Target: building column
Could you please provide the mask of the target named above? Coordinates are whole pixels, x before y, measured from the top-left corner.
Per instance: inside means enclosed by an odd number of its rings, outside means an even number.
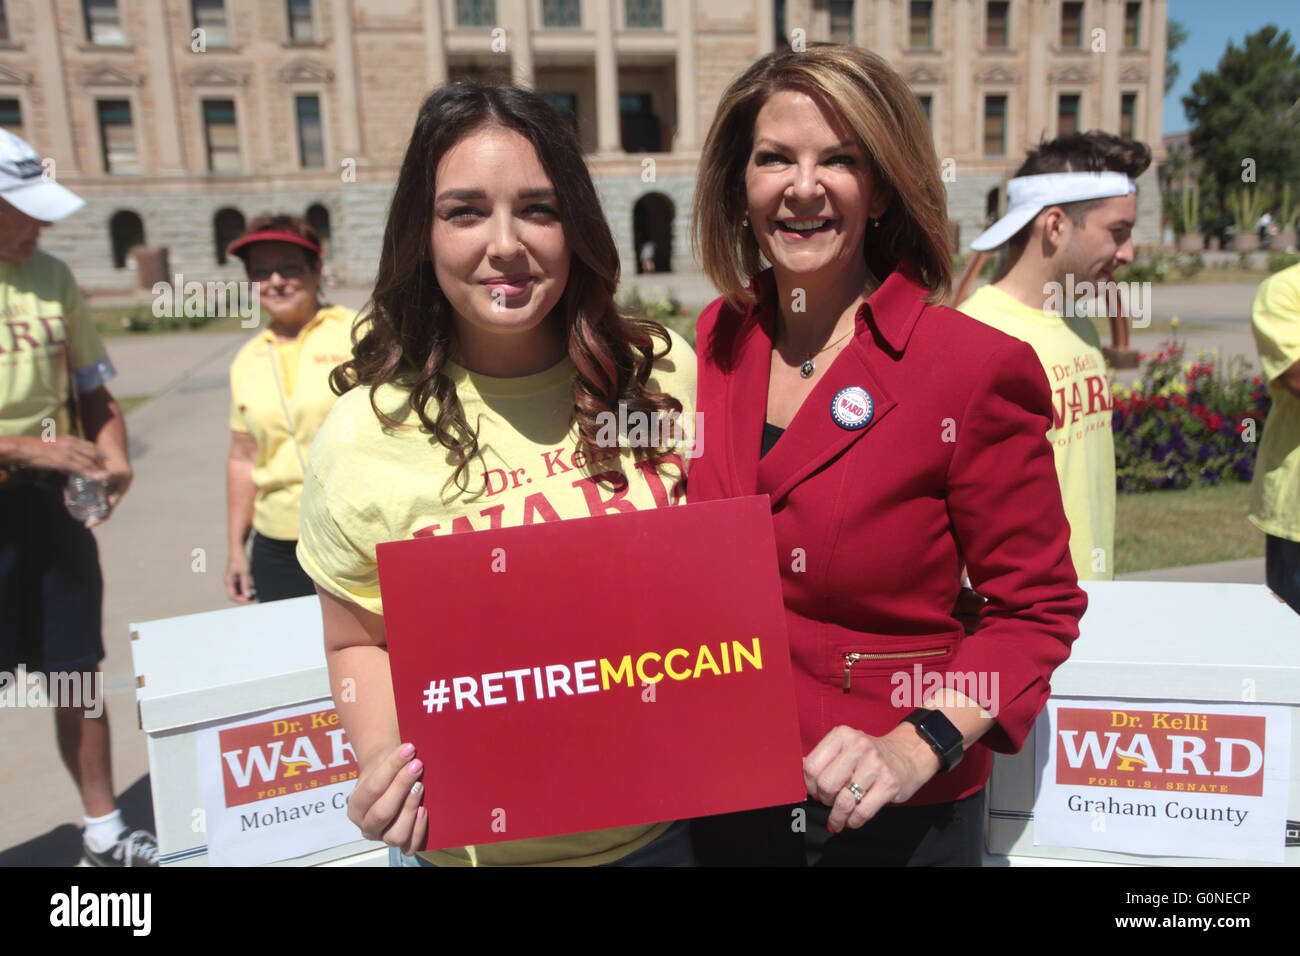
[[[514,84],[531,89],[534,85],[534,73],[533,52],[531,48],[531,33],[529,29],[529,14],[530,0],[505,0],[503,12],[503,24],[507,32],[507,49],[511,59],[511,76]]]
[[[48,142],[41,144],[48,148],[56,162],[56,175],[80,172],[80,165],[72,141],[73,113],[70,107],[65,79],[65,68],[56,27],[58,0],[46,0],[37,4],[33,20],[35,32],[33,50],[37,62],[36,81],[46,91],[42,110],[47,121]],[[35,123],[24,117],[26,124],[35,129]],[[89,122],[96,122],[92,111]]]
[[[698,149],[697,129],[698,125],[698,107],[696,85],[695,0],[679,0],[677,31],[678,39],[678,53],[676,58],[677,130],[676,142],[671,147],[676,150],[691,151]]]
[[[443,44],[444,28],[441,5],[441,0],[423,0],[424,34],[426,54],[426,74],[428,86],[432,88],[445,84],[448,78],[447,59]]]
[[[147,65],[154,91],[156,109],[160,116],[173,118],[172,122],[165,122],[156,125],[154,130],[159,156],[157,171],[164,174],[184,173],[182,145],[180,139],[180,124],[174,121],[179,115],[177,104],[176,82],[170,48],[171,37],[163,30],[159,30],[142,45],[147,45]],[[165,0],[150,0],[150,19],[156,23],[166,23]]]
[[[853,8],[853,24],[854,46],[875,50],[879,48],[880,38],[875,36],[875,25],[869,13],[867,0],[855,0]]]
[[[876,11],[876,30],[874,51],[888,61],[893,62],[898,62],[897,57],[900,51],[899,41],[892,31],[891,7],[894,0],[875,0]]]
[[[816,41],[817,37],[814,31],[814,10],[812,0],[786,0],[786,19],[785,26],[786,32],[785,41],[793,45],[792,35],[794,30],[799,29],[804,31],[804,43]]]
[[[587,6],[592,16],[592,24],[596,37],[595,62],[597,106],[597,153],[622,152],[618,98],[619,94],[617,56],[614,41],[612,0],[590,0]]]
[[[343,157],[358,158],[362,150],[358,100],[355,54],[354,49],[350,0],[332,0],[333,40],[337,78],[337,106],[341,119],[341,139],[339,143],[339,155]]]
[[[1152,0],[1149,12],[1149,78],[1143,105],[1145,110],[1145,141],[1152,149],[1157,160],[1163,159],[1165,154],[1163,147],[1163,107],[1166,51],[1166,36],[1164,27],[1167,15],[1167,0]],[[1140,134],[1134,133],[1139,138],[1143,138]]]
[[[773,0],[756,0],[757,13],[756,34],[757,45],[756,58],[763,56],[773,51],[776,45],[775,28],[775,13]]]
[[[971,58],[972,42],[969,11],[967,0],[952,0],[953,50],[951,90],[953,102],[950,117],[950,140],[954,156],[971,155],[982,157],[979,134],[983,121],[981,92],[977,87]],[[1008,103],[1008,114],[1012,111]]]
[[[1052,106],[1046,54],[1047,45],[1044,39],[1036,43],[1034,38],[1046,38],[1048,25],[1048,12],[1041,0],[1030,0],[1027,21],[1029,43],[1028,74],[1019,84],[1025,89],[1027,104],[1027,127],[1023,139],[1030,143],[1035,143],[1048,132],[1047,127]]]
[[[1120,54],[1123,47],[1123,3],[1118,0],[1112,0],[1102,5],[1102,21],[1085,28],[1085,43],[1088,49],[1092,49],[1092,29],[1100,25],[1105,31],[1106,52],[1092,55],[1101,57],[1101,82],[1100,129],[1118,134],[1120,114],[1119,89],[1119,76]]]

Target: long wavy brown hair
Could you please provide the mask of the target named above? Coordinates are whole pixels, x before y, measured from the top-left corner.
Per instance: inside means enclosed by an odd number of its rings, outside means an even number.
[[[639,410],[649,417],[683,411],[679,400],[647,387],[655,361],[668,353],[672,341],[660,324],[622,312],[613,302],[620,274],[619,255],[576,138],[559,113],[534,92],[511,86],[457,81],[434,90],[421,106],[392,198],[374,290],[363,319],[354,330],[354,357],[331,372],[331,388],[340,395],[356,385],[371,386],[371,408],[387,428],[399,423],[376,405],[377,387],[390,383],[410,390],[407,403],[433,441],[452,452],[457,465],[451,480],[465,492],[460,477],[478,453],[478,436],[467,421],[452,381],[442,370],[456,348],[454,310],[436,281],[429,245],[435,195],[435,172],[443,155],[468,134],[489,125],[515,131],[531,143],[557,194],[555,203],[572,258],[564,294],[548,321],[563,321],[570,356],[575,365],[572,420],[590,461],[600,459],[597,416],[625,403],[629,414]],[[636,459],[658,467],[671,453],[668,448],[633,448]],[[618,485],[622,479],[616,471],[602,479]],[[656,354],[656,339],[664,346]]]
[[[878,55],[857,47],[812,42],[802,51],[776,51],[757,60],[724,91],[702,151],[694,205],[694,245],[707,275],[733,306],[744,308],[754,300],[747,281],[763,269],[762,253],[751,230],[742,223],[747,209],[745,171],[753,151],[753,131],[758,112],[771,95],[782,90],[802,91],[836,109],[855,134],[872,165],[876,181],[891,193],[891,200],[877,227],[867,229],[863,252],[871,272],[882,280],[905,259],[916,266],[933,302],[942,301],[950,287],[952,268],[947,229],[947,200],[928,122],[919,101],[902,77]]]

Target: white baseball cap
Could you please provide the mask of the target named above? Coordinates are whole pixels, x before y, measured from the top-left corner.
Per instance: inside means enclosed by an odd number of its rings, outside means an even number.
[[[1080,172],[1052,173],[1013,178],[1007,182],[1008,209],[1005,215],[972,241],[970,249],[983,252],[995,249],[1009,240],[1046,207],[1073,202],[1126,195],[1136,191],[1136,183],[1123,172],[1107,171],[1103,172]]]
[[[0,197],[25,214],[35,219],[49,222],[65,217],[83,206],[85,201],[48,177],[42,159],[28,143],[6,130],[0,128]]]

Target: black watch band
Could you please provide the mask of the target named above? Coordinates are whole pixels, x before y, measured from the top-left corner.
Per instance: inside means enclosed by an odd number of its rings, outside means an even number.
[[[913,723],[921,737],[939,757],[941,764],[941,774],[950,771],[959,764],[963,756],[963,735],[941,711],[921,708],[915,710],[904,718],[903,722]]]

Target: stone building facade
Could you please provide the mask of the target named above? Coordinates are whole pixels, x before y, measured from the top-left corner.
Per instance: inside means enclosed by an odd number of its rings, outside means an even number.
[[[373,277],[391,189],[420,102],[429,89],[452,78],[507,78],[535,88],[571,117],[587,155],[627,272],[639,270],[637,250],[651,239],[659,271],[691,270],[689,223],[699,149],[723,89],[745,66],[780,42],[849,41],[877,50],[905,76],[928,110],[963,248],[996,210],[1000,186],[1032,143],[1071,128],[1126,132],[1160,150],[1167,0],[337,0],[0,0],[0,123],[35,145],[57,180],[87,198],[87,207],[42,235],[43,247],[69,262],[87,288],[128,290],[136,281],[129,251],[138,244],[167,247],[172,271],[190,278],[234,278],[239,264],[225,261],[224,246],[253,216],[269,210],[305,213],[329,235],[328,270],[335,281],[365,287]],[[1154,172],[1141,181],[1138,242],[1157,241],[1159,201]]]

